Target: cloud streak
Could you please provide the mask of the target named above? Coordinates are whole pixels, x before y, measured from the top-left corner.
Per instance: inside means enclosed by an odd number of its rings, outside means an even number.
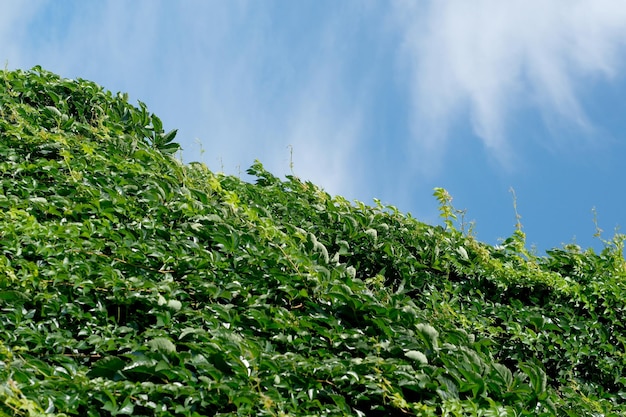
[[[442,153],[451,130],[460,117],[469,116],[474,133],[481,139],[486,149],[504,166],[512,162],[512,145],[509,139],[508,123],[518,110],[527,107],[535,108],[545,120],[556,117],[590,132],[592,128],[580,99],[581,86],[587,81],[598,78],[611,79],[617,77],[624,54],[624,40],[626,36],[626,5],[608,0],[546,1],[536,0],[513,0],[505,2],[494,0],[478,0],[474,2],[452,0],[444,2],[430,2],[428,8],[417,6],[415,2],[401,1],[395,3],[395,12],[405,34],[403,62],[410,72],[410,91],[414,116],[412,129],[422,151],[428,154]]]
[[[286,6],[280,2],[262,4],[248,1],[222,2],[190,1],[174,6],[164,1],[144,0],[131,3],[115,0],[102,4],[77,4],[63,8],[52,2],[41,1],[27,14],[23,8],[8,8],[0,19],[0,39],[4,48],[16,44],[9,55],[10,67],[27,68],[38,64],[63,76],[92,79],[110,89],[129,92],[132,100],[141,99],[172,128],[179,128],[178,140],[183,144],[185,160],[202,160],[215,169],[237,174],[243,172],[256,159],[260,159],[270,170],[279,174],[289,172],[289,145],[293,145],[295,173],[324,187],[337,194],[355,188],[346,166],[357,166],[351,153],[362,123],[358,95],[344,87],[349,82],[356,84],[349,65],[356,34],[346,22],[368,12],[367,7],[321,8],[314,2]],[[11,42],[11,35],[20,35],[17,42]],[[201,155],[197,139],[205,153]]]

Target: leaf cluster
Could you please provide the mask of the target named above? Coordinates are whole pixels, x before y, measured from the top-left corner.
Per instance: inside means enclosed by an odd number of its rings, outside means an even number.
[[[455,212],[444,189],[436,191],[447,227],[430,226],[379,202],[372,206],[329,195],[319,188],[292,175],[281,181],[256,162],[247,172],[256,178],[255,184],[212,172],[200,163],[182,164],[171,156],[179,147],[143,103],[134,108],[123,94],[114,95],[86,80],[65,80],[38,67],[30,71],[3,72],[0,93],[0,415],[40,416],[159,415],[163,416],[246,415],[386,416],[390,415],[445,416],[623,415],[625,390],[624,264],[619,236],[599,254],[569,245],[540,258],[526,251],[522,230],[493,248],[454,228]]]

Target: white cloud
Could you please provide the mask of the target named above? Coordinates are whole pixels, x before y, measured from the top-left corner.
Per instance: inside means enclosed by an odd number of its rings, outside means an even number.
[[[167,128],[179,128],[178,139],[185,149],[184,156],[187,160],[203,160],[213,168],[236,174],[243,171],[256,159],[260,159],[272,171],[280,174],[289,172],[289,144],[294,146],[295,171],[301,176],[318,183],[333,192],[344,191],[350,181],[343,176],[360,123],[354,104],[341,84],[348,75],[347,63],[343,62],[346,45],[354,40],[343,38],[346,17],[355,17],[351,10],[335,13],[322,12],[304,31],[299,23],[309,18],[298,6],[261,5],[248,1],[228,2],[188,1],[175,6],[163,1],[147,0],[132,2],[114,0],[101,4],[88,4],[81,2],[60,6],[52,2],[41,2],[27,14],[24,7],[7,8],[0,17],[0,37],[3,47],[15,44],[12,67],[26,68],[38,64],[63,76],[92,79],[108,89],[129,92],[133,101],[139,99],[147,103],[149,109],[163,118]],[[204,154],[200,156],[196,138],[202,142]],[[308,4],[311,11],[318,11],[316,6]]]
[[[294,173],[305,180],[310,180],[319,185],[331,194],[340,194],[355,198],[355,189],[360,185],[358,173],[361,168],[358,155],[357,141],[362,131],[362,121],[360,111],[352,106],[352,110],[341,104],[340,80],[336,76],[336,72],[325,73],[321,71],[301,93],[297,101],[297,106],[289,116],[287,135],[294,154]]]
[[[126,2],[115,0],[104,3],[68,2],[61,5],[57,2],[39,0],[26,7],[20,6],[7,15],[3,13],[0,22],[0,38],[3,56],[8,57],[11,68],[28,69],[36,64],[67,77],[88,78],[100,83],[106,82],[106,87],[111,89],[127,87],[134,82],[145,81],[153,66],[154,58],[159,56],[159,13],[162,8],[158,3],[147,1]],[[6,31],[11,31],[11,40],[6,39]]]
[[[365,179],[359,175],[363,168],[363,157],[359,158],[359,141],[363,139],[364,118],[369,102],[367,77],[356,82],[357,88],[353,90],[346,87],[348,78],[353,75],[349,55],[345,48],[347,44],[352,48],[355,43],[355,35],[345,23],[346,15],[335,14],[333,18],[325,21],[320,25],[306,71],[307,75],[300,87],[290,98],[289,110],[286,114],[287,127],[285,136],[293,147],[295,174],[306,180],[310,180],[319,185],[331,194],[341,194],[349,198],[356,198],[363,187]],[[346,14],[356,19],[365,9],[357,8]]]
[[[592,77],[614,78],[620,73],[626,35],[626,4],[609,0],[512,0],[503,2],[498,0],[451,0],[443,2],[432,1],[426,9],[423,3],[401,1],[394,3],[398,21],[405,31],[404,62],[409,71],[414,115],[413,132],[418,139],[420,150],[429,155],[442,154],[450,129],[468,111],[474,132],[504,166],[511,161],[511,144],[508,139],[507,122],[523,107],[535,107],[546,120],[557,116],[579,128],[593,130],[579,99],[580,87]]]
[[[341,32],[343,20],[336,18],[315,22],[311,27],[293,32],[294,27],[303,16],[299,14],[293,22],[283,20],[294,14],[278,15],[266,7],[260,7],[250,2],[233,14],[220,20],[230,22],[217,30],[208,28],[202,21],[189,16],[186,27],[192,28],[194,39],[205,39],[210,43],[197,47],[199,56],[191,67],[201,65],[190,77],[197,82],[198,113],[203,130],[196,129],[205,149],[204,160],[212,167],[236,174],[236,164],[242,172],[257,158],[275,175],[290,174],[290,152],[288,146],[293,146],[294,173],[305,180],[310,180],[332,193],[346,193],[354,190],[356,176],[351,174],[358,164],[352,154],[361,126],[359,94],[350,94],[345,88],[345,79],[350,76],[348,65],[339,46],[351,43],[351,39],[345,39]]]
[[[129,92],[132,100],[140,99],[162,118],[166,128],[179,128],[177,139],[183,146],[185,160],[202,160],[214,169],[236,174],[243,172],[257,158],[278,176],[289,172],[289,145],[293,146],[294,172],[302,178],[313,181],[332,193],[357,195],[357,189],[368,181],[355,173],[363,169],[367,156],[356,158],[355,153],[365,154],[368,147],[357,148],[371,97],[367,87],[373,75],[361,67],[355,76],[354,59],[359,56],[361,18],[372,13],[372,9],[358,3],[337,9],[317,6],[315,2],[290,6],[250,2],[188,1],[174,6],[164,1],[144,0],[131,3],[114,0],[102,4],[41,2],[38,9],[27,15],[18,9],[4,20],[7,35],[15,28],[31,27],[15,44],[17,66],[25,68],[38,64],[63,76],[90,79],[111,90]],[[196,138],[201,141],[204,154],[200,154]]]

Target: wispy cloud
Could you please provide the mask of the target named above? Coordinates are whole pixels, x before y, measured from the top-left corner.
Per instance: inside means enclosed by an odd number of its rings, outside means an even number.
[[[357,174],[362,168],[358,154],[358,141],[362,131],[362,115],[358,109],[341,102],[345,100],[340,89],[340,80],[333,71],[327,72],[321,71],[299,95],[296,106],[289,117],[287,136],[293,148],[294,157],[293,161],[295,174],[323,186],[326,191],[332,194],[343,194],[349,197],[356,197],[356,188],[362,185]]]
[[[467,114],[470,118],[474,133],[481,138],[485,147],[505,166],[512,161],[512,146],[509,139],[508,123],[518,110],[527,107],[535,108],[546,119],[557,117],[583,129],[593,130],[579,97],[580,85],[596,77],[610,78],[618,76],[624,56],[624,41],[626,37],[626,5],[609,0],[543,1],[539,0],[480,0],[474,1],[452,0],[444,2],[430,2],[428,8],[422,3],[400,1],[395,3],[398,20],[405,31],[404,62],[409,71],[414,118],[413,131],[421,151],[431,156],[442,152],[453,125]]]
[[[290,5],[279,3],[188,1],[176,6],[164,1],[144,0],[131,3],[115,0],[101,4],[74,3],[73,7],[42,1],[28,14],[24,8],[7,8],[0,18],[0,37],[4,51],[17,34],[14,53],[10,56],[12,67],[28,67],[39,64],[64,76],[92,79],[109,89],[129,92],[132,98],[146,102],[151,110],[160,115],[169,128],[179,128],[178,140],[183,144],[185,160],[202,160],[215,169],[237,174],[243,171],[257,158],[278,175],[289,172],[289,144],[293,145],[296,173],[323,186],[332,192],[347,191],[352,177],[344,167],[355,164],[351,154],[361,122],[356,96],[344,87],[352,76],[346,57],[356,36],[345,21],[367,11],[365,7],[318,8],[315,2]],[[201,141],[204,154],[200,155],[197,140]]]
[[[237,12],[221,19],[230,23],[218,29],[207,29],[205,17],[200,19],[188,16],[186,25],[193,33],[192,39],[202,39],[201,44],[193,43],[191,47],[198,55],[186,68],[203,65],[189,76],[197,84],[198,114],[202,128],[196,131],[206,151],[204,158],[210,165],[232,173],[237,164],[243,172],[254,159],[260,159],[269,170],[279,175],[290,172],[290,153],[288,146],[293,146],[294,174],[323,186],[331,194],[354,190],[356,177],[350,173],[358,164],[352,154],[362,123],[360,97],[344,88],[351,75],[344,45],[354,41],[345,37],[355,35],[342,33],[342,17],[308,14],[301,7],[309,7],[318,12],[312,5],[281,7],[280,12],[245,1]]]
[[[100,83],[107,82],[107,88],[128,87],[134,83],[142,84],[154,67],[155,58],[159,56],[159,34],[161,30],[159,13],[163,8],[159,4],[144,0],[128,3],[118,0],[102,3],[73,2],[61,5],[56,2],[40,0],[26,8],[29,12],[12,13],[1,26],[19,34],[9,41],[2,39],[3,53],[6,46],[12,46],[14,52],[9,57],[11,67],[28,68],[37,64],[68,77],[90,78]]]

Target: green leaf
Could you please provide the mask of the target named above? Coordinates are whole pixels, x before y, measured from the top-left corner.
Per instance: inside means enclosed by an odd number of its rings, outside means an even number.
[[[158,146],[158,150],[162,153],[168,155],[174,154],[175,153],[180,149],[181,149],[180,145],[176,143],[167,143],[169,144],[160,145]]]
[[[438,349],[438,337],[439,333],[431,325],[422,323],[416,325],[416,329],[418,333],[426,343],[429,349],[434,350]]]
[[[167,353],[176,353],[176,346],[170,339],[163,337],[157,337],[148,341],[148,346],[153,350],[162,352]]]
[[[162,122],[160,118],[153,114],[152,116],[151,114],[151,121],[154,131],[156,134],[160,134],[163,130],[163,127]]]
[[[176,300],[168,300],[167,305],[169,308],[175,311],[179,311],[182,307],[182,303],[180,301]]]
[[[116,414],[119,415],[132,415],[134,411],[134,404],[132,403],[130,398],[127,398],[120,408],[117,410]]]
[[[169,144],[174,140],[176,136],[178,131],[177,129],[173,129],[167,133],[163,134],[162,135],[159,142],[160,142],[160,147],[159,147],[161,150],[163,145]]]
[[[125,361],[117,357],[113,356],[109,356],[95,362],[89,371],[87,375],[92,378],[95,377],[113,378],[119,371],[123,369],[125,365]]]
[[[0,301],[6,301],[12,303],[20,303],[29,300],[29,296],[23,292],[11,290],[4,291],[0,291]]]
[[[468,261],[469,259],[468,253],[464,247],[461,246],[456,249],[456,250],[463,260]]]
[[[405,356],[417,362],[425,365],[428,364],[428,360],[426,356],[421,352],[413,350],[408,350],[410,351],[405,352]]]
[[[498,363],[494,363],[490,366],[495,370],[497,378],[501,380],[506,388],[509,389],[513,384],[513,376],[511,371],[505,366]]]
[[[45,198],[41,197],[32,197],[27,200],[31,202],[32,203],[39,204],[43,205],[48,203],[48,202]]]
[[[48,114],[51,115],[60,119],[62,117],[62,113],[56,107],[52,106],[45,106],[45,109]]]
[[[538,399],[542,401],[546,398],[548,394],[546,390],[547,384],[547,376],[545,372],[538,366],[530,363],[521,363],[519,366],[524,373],[529,376],[530,380],[530,385]]]

